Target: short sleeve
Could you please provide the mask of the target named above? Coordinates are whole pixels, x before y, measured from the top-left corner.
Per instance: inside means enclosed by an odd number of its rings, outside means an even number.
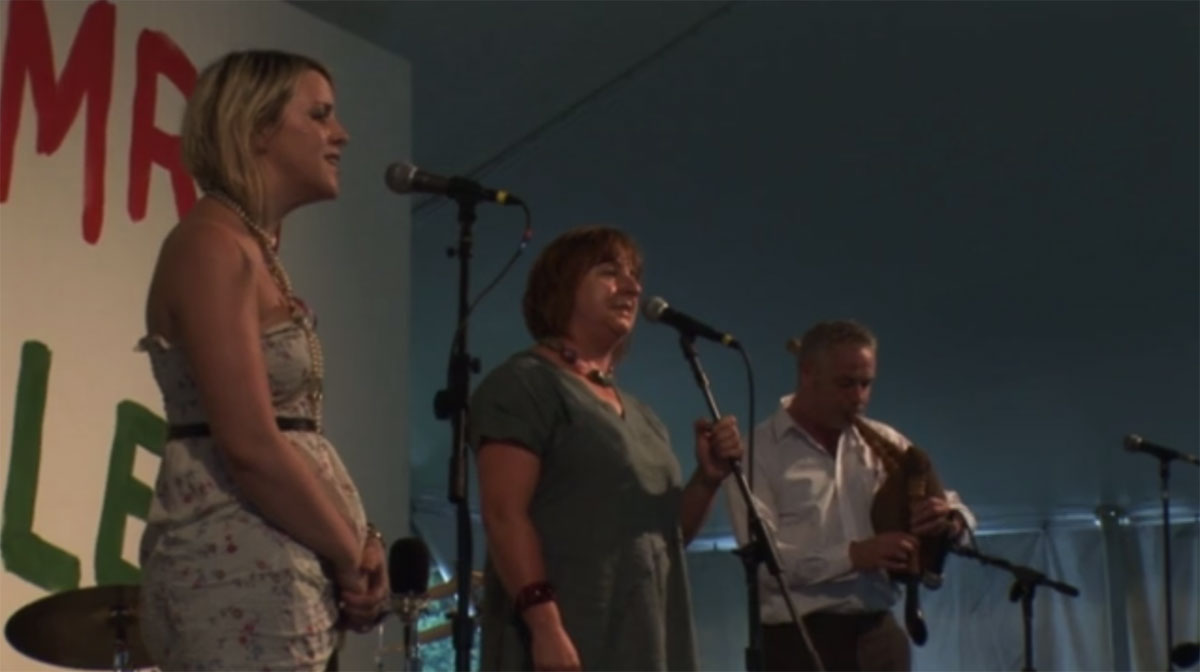
[[[471,447],[477,451],[487,441],[507,442],[521,446],[542,458],[550,445],[557,422],[557,410],[561,406],[552,373],[529,355],[518,355],[494,370],[485,378],[471,397],[468,434]]]

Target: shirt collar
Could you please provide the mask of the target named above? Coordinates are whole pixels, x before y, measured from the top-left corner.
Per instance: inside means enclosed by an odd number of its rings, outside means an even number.
[[[780,440],[786,435],[789,430],[801,435],[804,434],[789,413],[788,408],[794,396],[793,394],[788,394],[780,398],[780,406],[771,418],[771,426],[773,437],[776,441]]]
[[[788,394],[780,398],[780,406],[770,419],[770,425],[773,437],[778,442],[790,431],[814,446],[818,445],[808,432],[798,425],[788,411],[795,394]],[[839,441],[842,446],[863,454],[865,459],[870,452],[865,446],[857,429],[852,426],[843,432]]]

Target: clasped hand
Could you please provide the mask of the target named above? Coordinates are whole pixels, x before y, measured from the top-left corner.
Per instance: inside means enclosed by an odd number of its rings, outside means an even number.
[[[337,586],[339,593],[339,608],[342,621],[345,626],[358,632],[366,632],[376,625],[387,612],[390,592],[382,543],[374,537],[367,537],[358,567],[337,574]]]

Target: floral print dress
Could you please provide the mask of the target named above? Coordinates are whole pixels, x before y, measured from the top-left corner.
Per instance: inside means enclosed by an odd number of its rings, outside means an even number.
[[[336,646],[338,613],[333,582],[313,552],[264,519],[239,493],[210,437],[169,440],[165,445],[140,551],[142,580],[140,624],[147,649],[154,663],[162,669],[239,670],[324,669]],[[291,320],[264,331],[261,341],[276,416],[315,418],[314,403],[306,393],[311,363],[303,326]],[[167,420],[171,425],[207,422],[183,353],[159,336],[147,336],[138,346],[150,355],[154,376],[163,394]],[[318,432],[289,431],[284,434],[303,456],[363,540],[366,526],[360,497],[334,447]]]

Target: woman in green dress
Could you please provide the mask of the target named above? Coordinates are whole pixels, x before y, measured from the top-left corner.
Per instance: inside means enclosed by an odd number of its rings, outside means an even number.
[[[743,455],[735,417],[694,422],[697,468],[685,483],[662,422],[649,407],[616,386],[612,376],[636,321],[641,290],[642,256],[635,242],[620,230],[599,227],[572,230],[552,241],[533,264],[523,301],[524,321],[537,344],[513,356],[487,375],[472,398],[470,437],[477,452],[482,512],[489,547],[482,612],[482,670],[696,670],[697,666],[684,548],[701,526],[721,482],[729,473],[729,459]]]

